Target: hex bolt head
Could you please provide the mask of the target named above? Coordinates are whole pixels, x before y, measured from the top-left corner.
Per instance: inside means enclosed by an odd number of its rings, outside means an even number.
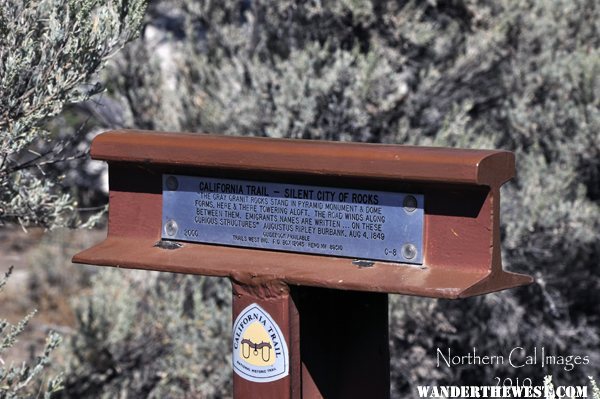
[[[178,231],[178,226],[175,220],[168,220],[165,224],[164,229],[165,233],[169,236],[172,237],[176,235]]]
[[[417,248],[412,244],[404,244],[402,248],[402,255],[405,259],[409,260],[414,259],[417,255]]]
[[[178,181],[176,177],[174,176],[168,176],[166,180],[166,186],[168,190],[172,191],[176,191],[178,188]]]
[[[403,206],[405,211],[409,213],[411,213],[415,211],[418,205],[417,200],[414,196],[410,195],[406,195],[403,201]]]

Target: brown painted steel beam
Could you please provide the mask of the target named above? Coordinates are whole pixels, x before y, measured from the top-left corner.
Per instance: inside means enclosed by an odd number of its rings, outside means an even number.
[[[299,315],[295,303],[292,299],[288,286],[278,281],[242,282],[232,280],[233,310],[232,314],[234,321],[245,308],[253,304],[257,304],[262,307],[279,327],[283,334],[288,348],[287,359],[289,363],[289,374],[285,377],[276,381],[259,383],[250,381],[234,372],[233,377],[233,391],[235,399],[253,399],[257,398],[274,399],[302,399],[301,377],[300,336]],[[241,349],[233,347],[234,352]]]
[[[233,335],[234,397],[238,398],[304,398],[389,397],[388,292],[451,299],[477,295],[531,283],[531,277],[503,271],[500,244],[500,186],[514,176],[514,155],[507,151],[471,150],[234,137],[194,134],[131,131],[115,131],[99,135],[91,146],[92,158],[108,161],[110,179],[108,236],[103,242],[74,256],[73,261],[79,263],[226,277],[230,278],[233,288]],[[416,265],[340,257],[185,242],[172,243],[161,239],[163,192],[162,178],[164,174],[182,175],[417,194],[424,197],[423,240],[423,265]]]
[[[335,399],[356,398],[372,398],[385,399],[390,397],[390,364],[388,314],[388,295],[381,293],[370,293],[307,287],[293,287],[292,292],[299,311],[301,346],[302,380],[302,391],[304,399],[321,398]]]
[[[462,183],[482,185],[500,185],[514,176],[514,155],[509,151],[449,149],[445,148],[298,140],[223,136],[216,135],[154,132],[142,131],[114,131],[99,135],[92,144],[91,151],[92,158],[112,162],[129,162],[144,165],[186,166],[196,168],[210,168],[287,173],[301,173],[317,175],[345,176],[355,178],[370,178],[443,183]]]
[[[396,293],[444,298],[458,298],[486,293],[530,283],[531,277],[503,271],[501,260],[499,223],[500,185],[514,175],[514,156],[509,152],[304,141],[131,131],[101,133],[92,144],[92,157],[110,162],[110,197],[109,234],[104,242],[75,256],[74,262],[229,277],[244,276],[277,279],[290,284],[353,290]],[[423,266],[376,261],[370,268],[359,267],[346,258],[191,243],[183,243],[176,250],[155,246],[161,239],[162,177],[163,173],[292,183],[374,190],[420,193],[425,196]]]
[[[289,352],[290,375],[276,381],[259,383],[250,381],[234,372],[234,398],[239,399],[263,398],[268,399],[316,399],[320,398],[337,399],[370,397],[384,399],[390,397],[390,365],[388,336],[388,294],[345,291],[306,287],[290,287],[278,281],[232,281],[233,291],[233,321],[248,307],[256,304],[263,308],[282,330]],[[244,337],[239,333],[238,342]],[[238,332],[234,327],[233,336]],[[234,352],[241,349],[234,347]]]

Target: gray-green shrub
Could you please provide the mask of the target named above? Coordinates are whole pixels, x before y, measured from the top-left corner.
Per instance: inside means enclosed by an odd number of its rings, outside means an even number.
[[[96,274],[92,279],[93,293],[77,298],[76,311],[78,329],[72,338],[68,350],[69,361],[62,397],[85,398],[163,398],[222,397],[230,391],[230,348],[226,340],[230,327],[230,308],[229,297],[213,291],[216,281],[208,278],[141,271],[106,270]]]
[[[43,381],[43,373],[47,370],[51,360],[50,356],[60,343],[61,337],[52,331],[47,337],[45,347],[40,355],[30,362],[24,362],[20,364],[16,364],[3,356],[7,351],[13,347],[36,312],[32,311],[16,324],[11,324],[5,319],[0,319],[0,398],[7,399],[30,397],[40,397],[41,393],[45,399],[50,398],[53,394],[61,389],[62,379],[60,375],[47,378],[47,381]],[[0,279],[0,294],[6,284],[14,268],[10,267],[8,271]]]
[[[72,148],[66,148],[69,142],[56,142],[51,145],[42,144],[52,139],[46,125],[51,118],[59,114],[65,105],[85,101],[102,90],[102,85],[93,83],[95,75],[109,58],[138,32],[145,7],[144,0],[76,0],[0,0],[0,225],[10,222],[18,222],[24,225],[33,224],[49,227],[66,224],[72,216],[73,201],[68,194],[56,189],[59,176],[45,175],[48,166],[72,156]]]
[[[126,42],[133,38],[139,28],[145,5],[141,0],[116,0],[112,1],[88,0],[0,0],[0,227],[12,223],[50,227],[63,225],[73,218],[74,202],[68,193],[60,189],[56,181],[61,177],[53,172],[51,166],[71,157],[68,140],[49,143],[52,139],[47,125],[67,104],[85,101],[101,90],[101,85],[92,84],[95,75],[107,60]],[[44,388],[40,380],[41,372],[50,362],[49,354],[60,343],[60,336],[50,332],[44,352],[31,362],[15,366],[9,358],[0,361],[0,398],[39,397],[43,392],[46,398],[60,388],[60,381],[52,378]],[[4,320],[0,320],[0,356],[13,345],[35,312],[31,312],[14,326]],[[5,283],[4,278],[0,283],[0,289]]]

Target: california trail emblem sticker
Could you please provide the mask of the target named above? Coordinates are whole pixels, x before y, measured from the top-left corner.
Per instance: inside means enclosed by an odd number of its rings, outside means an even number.
[[[285,377],[289,372],[289,364],[288,349],[283,335],[279,327],[268,313],[257,304],[251,304],[242,311],[235,320],[233,327],[233,368],[238,375],[247,380],[260,383],[275,381]]]

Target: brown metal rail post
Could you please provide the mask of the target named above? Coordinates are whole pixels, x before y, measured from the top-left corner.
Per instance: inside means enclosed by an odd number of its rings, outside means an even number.
[[[500,186],[514,176],[514,155],[509,152],[232,137],[199,134],[117,131],[100,134],[92,143],[91,157],[109,162],[110,188],[108,236],[103,242],[75,256],[73,262],[100,265],[227,277],[233,282],[233,319],[234,397],[239,398],[304,398],[389,397],[389,367],[387,293],[454,299],[483,294],[530,283],[532,278],[502,270],[499,227]],[[293,219],[294,230],[308,232],[301,236],[289,234],[278,237],[299,238],[298,244],[276,243],[276,234],[263,231],[261,237],[241,234],[263,224],[219,201],[223,192],[244,211],[250,209],[246,198],[265,201],[285,188],[285,198],[314,199],[314,214],[318,216],[317,202],[331,204],[335,195],[342,205],[377,204],[377,195],[392,198],[404,198],[404,209],[411,213],[418,206],[423,217],[413,237],[420,245],[397,243],[384,248],[382,229],[395,238],[409,228],[404,214],[389,213],[374,224],[349,229],[332,220],[322,233],[309,233],[317,219],[300,206],[287,208],[308,218]],[[200,183],[196,205],[187,206],[177,185]],[[195,225],[179,216],[166,220],[164,212],[179,212],[178,208],[190,208],[200,216]],[[328,246],[319,241],[327,234],[338,235],[339,243]],[[221,238],[223,220],[232,226],[234,234]],[[268,207],[256,212],[277,221]],[[204,231],[180,227],[177,223],[204,227]],[[380,255],[364,255],[379,246]],[[360,231],[364,238],[348,238]],[[381,212],[381,206],[369,206],[375,212]],[[223,209],[210,209],[216,204]]]

